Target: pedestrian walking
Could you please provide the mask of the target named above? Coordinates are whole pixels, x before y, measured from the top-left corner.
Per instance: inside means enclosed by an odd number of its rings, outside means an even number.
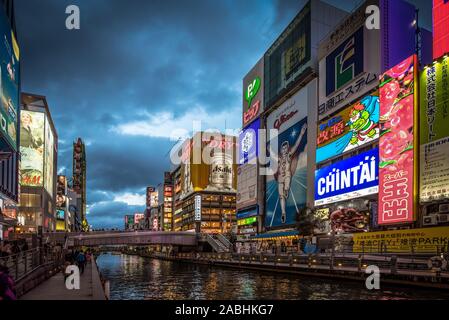
[[[0,266],[0,301],[3,300],[17,300],[16,296],[15,285],[14,281],[10,275],[9,274],[9,270],[8,268],[4,266]]]
[[[86,258],[83,252],[81,251],[80,251],[76,259],[78,266],[80,270],[80,273],[83,274],[84,272],[86,260]]]

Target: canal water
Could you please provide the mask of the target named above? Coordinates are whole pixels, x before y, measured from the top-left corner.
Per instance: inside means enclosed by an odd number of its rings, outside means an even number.
[[[380,291],[370,291],[364,288],[364,282],[339,282],[331,280],[308,277],[252,271],[197,265],[139,257],[128,255],[107,253],[98,257],[97,263],[101,272],[110,282],[110,299],[115,300],[137,300],[152,299],[175,300],[185,299],[190,300],[204,299],[221,300],[267,299],[282,300],[290,299],[329,300],[341,299],[346,300],[358,299],[369,300],[378,299],[387,300],[410,299],[449,299],[449,292],[434,290],[424,290],[413,288],[382,286]]]

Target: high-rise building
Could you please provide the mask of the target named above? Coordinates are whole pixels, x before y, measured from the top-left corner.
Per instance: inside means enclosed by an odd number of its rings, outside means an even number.
[[[79,211],[81,223],[81,229],[87,232],[88,226],[86,215],[86,177],[87,169],[86,156],[85,145],[81,138],[78,138],[76,142],[73,143],[73,180],[72,187],[76,194],[78,195],[77,200],[78,200],[77,207]]]
[[[20,150],[21,154],[20,169],[20,185],[21,191],[18,218],[21,224],[16,228],[18,232],[37,232],[41,227],[43,232],[54,231],[56,228],[56,188],[58,144],[58,138],[46,98],[43,96],[32,94],[22,93],[22,105],[20,127]]]
[[[0,239],[7,238],[10,232],[14,232],[14,228],[18,223],[18,218],[19,184],[18,180],[19,158],[19,132],[20,106],[20,51],[18,43],[15,22],[13,2],[9,0],[0,0],[0,35],[2,39],[0,47],[0,58],[1,62],[0,69],[1,82],[0,103]]]

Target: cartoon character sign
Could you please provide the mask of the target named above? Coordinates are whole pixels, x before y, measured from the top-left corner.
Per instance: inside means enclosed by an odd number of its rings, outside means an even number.
[[[344,153],[379,138],[379,115],[380,105],[378,92],[374,92],[332,117],[320,123],[318,127],[316,159],[317,163],[321,162]]]

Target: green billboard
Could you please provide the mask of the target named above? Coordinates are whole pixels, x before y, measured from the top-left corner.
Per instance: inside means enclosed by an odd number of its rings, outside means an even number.
[[[449,136],[449,57],[445,57],[434,61],[432,65],[427,66],[420,74],[420,134],[421,144],[426,144]]]

